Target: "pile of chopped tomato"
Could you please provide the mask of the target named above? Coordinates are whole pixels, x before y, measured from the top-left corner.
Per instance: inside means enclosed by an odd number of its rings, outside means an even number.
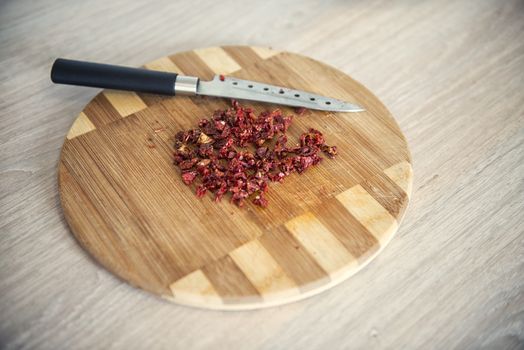
[[[231,108],[216,111],[210,119],[202,119],[196,129],[178,132],[175,137],[174,163],[180,168],[183,181],[186,185],[196,184],[196,195],[201,198],[208,192],[213,193],[216,201],[220,201],[226,193],[230,193],[232,202],[241,207],[248,198],[256,205],[266,207],[268,202],[264,195],[268,189],[268,183],[272,181],[281,181],[293,172],[302,173],[311,166],[318,164],[322,159],[319,155],[320,150],[332,159],[337,153],[336,147],[326,145],[323,135],[317,130],[311,129],[300,136],[300,144],[291,147],[287,145],[286,132],[292,122],[292,116],[285,116],[278,110],[262,113],[257,116],[251,108],[243,108],[237,101],[233,101]]]

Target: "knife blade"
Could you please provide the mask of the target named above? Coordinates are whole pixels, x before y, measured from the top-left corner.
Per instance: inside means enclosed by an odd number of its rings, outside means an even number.
[[[248,80],[244,80],[229,76],[217,75],[210,81],[201,80],[197,77],[180,75],[176,73],[154,71],[138,68],[134,68],[58,58],[54,63],[51,72],[51,79],[54,83],[83,86],[172,95],[199,95],[261,102],[326,111],[339,112],[363,112],[363,108],[357,105],[337,99],[299,90]]]

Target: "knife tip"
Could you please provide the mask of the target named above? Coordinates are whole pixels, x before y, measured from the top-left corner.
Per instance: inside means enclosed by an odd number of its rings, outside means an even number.
[[[337,107],[333,109],[334,111],[339,112],[362,112],[366,111],[365,109],[357,105],[352,104],[348,103],[344,103],[339,107]]]

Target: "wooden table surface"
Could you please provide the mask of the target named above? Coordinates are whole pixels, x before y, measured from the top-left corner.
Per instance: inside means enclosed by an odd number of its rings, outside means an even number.
[[[0,6],[0,348],[77,349],[105,348],[110,349],[348,349],[417,348],[432,349],[524,348],[524,1],[504,1],[258,1],[112,1],[102,0],[62,2],[54,1],[5,1]],[[51,64],[57,56],[136,66],[177,51],[228,44],[267,46],[309,55],[339,68],[369,87],[393,111],[411,146],[415,177],[411,203],[399,232],[379,257],[351,279],[320,295],[289,305],[251,312],[214,312],[178,306],[129,286],[95,263],[78,245],[64,221],[57,190],[57,166],[63,138],[77,114],[98,91],[89,89],[52,85],[48,77]]]

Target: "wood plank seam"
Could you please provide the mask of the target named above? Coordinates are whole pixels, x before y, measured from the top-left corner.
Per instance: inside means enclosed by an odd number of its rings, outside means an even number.
[[[255,51],[256,54],[263,59],[267,59],[276,55],[280,53],[280,51],[274,50],[270,48],[264,47],[251,47],[252,50]]]
[[[201,269],[214,287],[217,292],[226,304],[243,303],[254,303],[263,301],[261,295],[245,275],[238,267],[228,254],[224,257],[214,261]]]
[[[292,276],[299,286],[301,292],[304,293],[321,285],[328,283],[331,279],[330,275],[325,271],[311,255],[284,225],[276,229],[265,232],[262,236],[257,239],[265,246],[268,251],[289,276]]]
[[[342,270],[354,267],[357,263],[357,259],[351,255],[337,238],[310,212],[308,212],[285,223],[286,228],[294,236],[310,255],[332,278],[340,274]]]
[[[169,286],[175,298],[179,298],[189,303],[208,302],[215,304],[221,304],[222,300],[213,286],[202,270],[198,269],[176,281]]]
[[[380,203],[393,217],[397,218],[402,215],[405,208],[403,204],[408,196],[403,189],[398,186],[399,185],[383,172],[381,172],[367,180],[363,181],[361,184],[368,192],[368,193],[374,197],[376,201]]]
[[[395,231],[398,226],[397,220],[360,185],[357,185],[337,195],[336,197],[356,219],[360,221],[379,241],[382,244],[390,239],[391,234]]]
[[[105,125],[110,124],[114,121],[121,120],[122,116],[109,101],[103,92],[100,92],[92,99],[90,103],[86,105],[82,112],[88,117],[95,127],[99,128]]]
[[[174,62],[167,57],[164,57],[144,65],[145,68],[151,70],[168,72],[175,73],[183,75],[184,73],[182,69],[177,66]]]
[[[126,91],[108,90],[104,90],[103,94],[104,94],[107,99],[123,118],[144,109],[148,107],[141,98],[134,92]]]
[[[95,130],[96,128],[92,122],[90,120],[85,113],[81,112],[77,118],[75,120],[68,133],[66,137],[69,140],[89,132]]]
[[[230,74],[243,68],[224,50],[220,47],[212,47],[209,48],[193,50],[212,71],[218,74]]]
[[[299,294],[299,290],[292,278],[285,273],[271,255],[259,241],[257,238],[241,246],[229,253],[229,255],[240,269],[256,288],[265,300],[268,300],[284,296]]]
[[[405,160],[405,162],[401,162],[394,165],[384,170],[384,173],[402,189],[406,194],[409,199],[412,193],[413,172],[411,164]]]

